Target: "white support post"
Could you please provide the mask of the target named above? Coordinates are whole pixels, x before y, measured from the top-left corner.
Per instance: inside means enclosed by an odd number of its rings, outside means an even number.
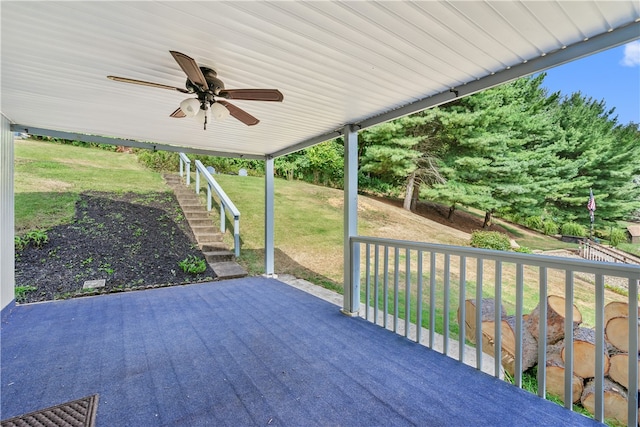
[[[240,253],[240,234],[239,236],[240,230],[239,231],[240,226],[239,219],[240,218],[236,217],[234,219],[234,254],[236,258],[239,257]]]
[[[186,186],[189,186],[190,184],[190,176],[191,178],[190,169],[190,163],[192,162],[188,161],[190,162],[186,162]]]
[[[347,315],[357,316],[360,308],[360,276],[359,272],[360,264],[359,243],[351,247],[350,238],[357,235],[358,173],[358,156],[357,132],[351,124],[344,127],[344,244],[344,299],[342,312]]]
[[[274,216],[275,212],[274,205],[274,160],[272,157],[268,157],[265,161],[265,276],[274,276]]]
[[[211,211],[212,207],[212,197],[211,184],[208,184],[207,187],[207,211]]]
[[[195,171],[196,173],[196,188],[195,190],[196,194],[199,194],[200,190],[200,173],[197,167]]]

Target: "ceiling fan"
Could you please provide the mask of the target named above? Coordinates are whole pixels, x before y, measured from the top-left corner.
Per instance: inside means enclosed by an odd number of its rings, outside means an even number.
[[[194,117],[202,122],[205,129],[212,116],[218,120],[222,120],[230,115],[248,126],[258,125],[259,120],[247,112],[230,103],[225,99],[282,102],[283,96],[278,89],[225,89],[224,84],[217,76],[216,71],[210,68],[198,66],[194,59],[182,53],[175,51],[169,51],[187,77],[185,89],[177,87],[156,83],[116,76],[107,76],[110,80],[178,91],[187,94],[195,94],[197,98],[187,98],[180,103],[180,107],[169,115],[174,118]]]

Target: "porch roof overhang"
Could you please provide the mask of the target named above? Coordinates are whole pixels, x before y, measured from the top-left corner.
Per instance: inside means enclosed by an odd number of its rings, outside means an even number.
[[[347,123],[364,128],[469,94],[640,38],[640,5],[634,1],[605,1],[421,2],[31,2],[3,1],[1,5],[2,42],[1,109],[16,131],[169,150],[254,158],[279,156],[339,136]],[[285,95],[282,103],[239,101],[233,102],[261,120],[257,126],[248,127],[235,120],[212,123],[205,132],[196,121],[168,117],[186,96],[180,93],[110,81],[107,74],[183,87],[186,78],[168,51],[178,50],[192,56],[201,65],[215,69],[227,88],[277,88]]]

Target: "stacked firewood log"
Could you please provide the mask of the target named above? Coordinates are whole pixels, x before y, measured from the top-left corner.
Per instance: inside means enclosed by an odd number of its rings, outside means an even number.
[[[627,410],[628,360],[629,310],[627,302],[610,302],[605,309],[604,389],[605,418],[615,419],[626,425],[628,414]],[[572,397],[573,403],[579,403],[591,413],[595,412],[595,389],[596,341],[595,330],[581,326],[582,316],[577,307],[573,304],[573,352]],[[566,304],[564,297],[552,295],[547,298],[547,342],[545,371],[547,391],[564,401],[564,386],[566,345],[564,331]],[[539,305],[529,314],[522,317],[522,372],[538,365],[538,348],[540,309]],[[516,316],[506,316],[506,312],[502,306],[501,331],[501,356],[503,368],[513,376],[515,371],[516,325]],[[494,357],[497,352],[495,346],[495,300],[486,297],[482,300],[481,319],[482,351]],[[474,299],[466,301],[465,328],[465,337],[475,343],[478,326],[476,322],[476,305]],[[636,356],[638,360],[640,372],[640,357]],[[637,317],[640,319],[640,308]],[[460,322],[460,311],[457,318]]]

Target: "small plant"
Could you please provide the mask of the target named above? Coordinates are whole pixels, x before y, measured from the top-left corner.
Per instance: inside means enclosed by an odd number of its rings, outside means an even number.
[[[89,257],[81,261],[81,263],[83,266],[87,266],[89,264],[93,262],[93,258],[91,257]]]
[[[582,225],[574,222],[567,222],[562,225],[561,229],[561,233],[564,235],[570,236],[585,237],[587,234],[586,228]]]
[[[36,247],[40,248],[49,241],[48,233],[44,230],[32,230],[26,234],[25,238],[27,242],[32,242]]]
[[[14,246],[16,251],[20,251],[24,249],[28,244],[28,240],[20,237],[19,236],[15,236],[14,239]]]
[[[189,256],[178,263],[179,267],[186,273],[192,274],[196,274],[203,273],[206,269],[206,264],[205,260],[193,255],[189,255]]]
[[[16,286],[15,289],[15,297],[16,301],[20,302],[25,301],[26,297],[27,294],[31,292],[35,291],[39,288],[32,286]]]
[[[527,247],[523,246],[520,247],[513,250],[516,252],[529,254],[533,253],[531,249]]]
[[[524,225],[528,228],[538,231],[543,231],[544,227],[544,223],[541,216],[531,216],[527,217],[524,221]]]
[[[499,232],[489,231],[474,231],[471,236],[471,240],[470,245],[473,247],[498,250],[509,251],[511,247],[510,241],[508,236]]]
[[[111,266],[109,263],[101,263],[99,270],[103,271],[110,275],[112,275],[115,271]]]

